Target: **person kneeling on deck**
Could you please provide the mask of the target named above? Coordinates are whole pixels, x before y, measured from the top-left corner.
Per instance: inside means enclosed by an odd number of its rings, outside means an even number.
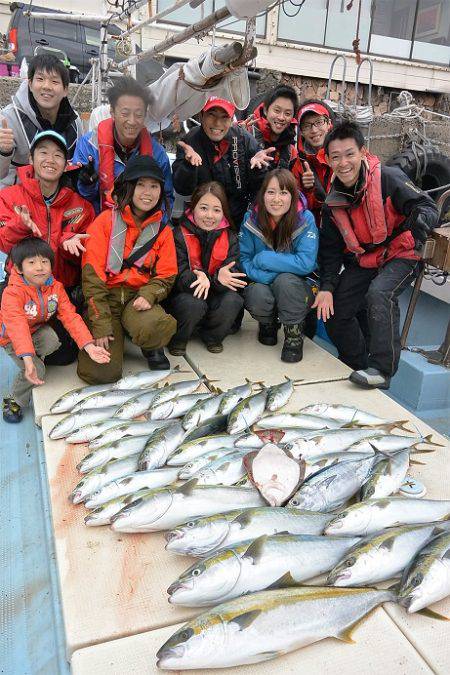
[[[115,178],[122,173],[128,161],[138,155],[146,155],[154,158],[163,173],[167,204],[171,205],[173,198],[172,176],[169,159],[165,150],[150,134],[145,125],[148,108],[151,102],[151,95],[148,89],[130,77],[124,76],[117,80],[113,86],[106,91],[110,105],[111,117],[100,122],[97,129],[86,134],[78,140],[72,162],[81,166],[78,182],[78,192],[93,204],[96,212],[113,207],[111,196]]]
[[[82,264],[82,289],[87,303],[89,323],[97,344],[109,350],[111,355],[110,367],[96,367],[80,352],[78,366],[78,375],[88,383],[105,383],[117,381],[122,375],[124,337],[128,333],[133,343],[140,347],[151,369],[165,369],[170,367],[163,348],[176,331],[176,320],[162,309],[160,302],[166,298],[174,283],[177,272],[176,252],[171,228],[163,221],[164,175],[156,160],[147,156],[138,156],[129,161],[123,173],[116,179],[113,195],[116,205],[114,209],[103,211],[91,225]]]
[[[305,209],[304,197],[299,194],[295,178],[287,169],[276,169],[266,175],[254,206],[245,219],[240,232],[240,248],[241,266],[252,283],[245,290],[245,307],[259,323],[259,342],[265,345],[277,344],[278,318],[284,326],[285,338],[281,358],[284,362],[299,362],[303,356],[303,328],[305,319],[314,299],[315,280],[310,276],[315,271],[318,245],[318,234],[312,213]]]
[[[174,232],[178,264],[178,275],[174,289],[167,303],[169,312],[176,318],[178,328],[169,346],[170,353],[174,355],[184,355],[187,343],[195,329],[199,326],[201,338],[210,352],[218,353],[223,350],[222,342],[230,330],[243,305],[243,299],[237,291],[246,286],[243,273],[238,271],[239,253],[237,236],[230,228],[231,219],[224,189],[218,182],[209,182],[198,187],[193,194],[190,205]]]
[[[48,323],[55,314],[86,356],[99,364],[107,364],[110,359],[108,352],[103,348],[94,344],[93,337],[70,301],[61,283],[52,277],[52,266],[54,259],[54,254],[49,244],[39,238],[30,237],[19,242],[11,251],[11,258],[13,265],[8,285],[2,295],[0,318],[1,331],[0,336],[0,344],[19,367],[20,371],[14,382],[11,396],[3,398],[3,419],[7,422],[19,422],[22,418],[22,407],[28,406],[33,386],[44,384],[45,366],[46,357],[56,351],[60,346],[58,335]]]
[[[334,180],[323,209],[319,251],[321,287],[314,304],[317,309],[317,315],[326,321],[327,332],[337,347],[340,359],[355,370],[350,377],[351,381],[361,386],[388,389],[391,378],[397,370],[401,349],[400,345],[398,296],[411,284],[418,272],[419,252],[431,230],[437,225],[438,213],[433,200],[414,185],[402,171],[395,167],[382,167],[378,158],[367,153],[362,132],[356,123],[345,122],[335,127],[327,136],[324,145],[327,160],[334,173]],[[367,345],[355,315],[367,301],[370,339]],[[342,269],[344,256],[350,252],[354,255],[353,262]]]

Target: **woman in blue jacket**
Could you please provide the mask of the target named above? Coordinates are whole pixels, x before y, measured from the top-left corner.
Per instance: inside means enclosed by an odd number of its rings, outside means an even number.
[[[267,346],[277,344],[278,320],[283,324],[285,337],[281,358],[284,362],[299,362],[303,356],[303,327],[306,316],[313,302],[316,280],[311,276],[316,268],[318,244],[318,233],[312,213],[305,209],[304,197],[299,194],[295,178],[287,169],[276,169],[266,175],[253,208],[245,217],[240,233],[240,251],[241,267],[251,282],[244,291],[245,307],[259,323],[259,341]]]

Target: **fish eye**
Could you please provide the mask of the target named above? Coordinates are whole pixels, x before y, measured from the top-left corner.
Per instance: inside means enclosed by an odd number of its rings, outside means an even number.
[[[190,522],[186,523],[186,525],[189,529],[190,528],[194,527],[194,522],[192,521],[188,521]]]
[[[418,572],[411,580],[411,585],[414,587],[416,587],[420,585],[420,584],[423,580],[423,574],[419,573]]]
[[[195,568],[192,573],[193,576],[199,576],[201,573],[201,569],[199,568]]]
[[[290,503],[294,506],[298,506],[299,504],[298,500],[294,499],[292,499]]]
[[[350,567],[354,565],[356,560],[355,557],[350,557],[345,561],[345,565],[348,567]]]

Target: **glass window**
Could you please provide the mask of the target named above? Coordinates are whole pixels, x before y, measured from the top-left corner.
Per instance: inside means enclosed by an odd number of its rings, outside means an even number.
[[[370,43],[370,51],[371,53],[402,58],[409,58],[410,54],[412,37],[417,0],[375,0],[373,4],[373,12],[372,33]]]
[[[294,17],[289,17],[283,10],[283,5],[280,6],[278,24],[278,38],[282,40],[319,45],[323,45],[324,41],[327,11],[327,0],[317,0],[313,3],[305,3],[298,14]],[[295,7],[289,3],[286,3],[286,11],[289,15],[294,13]]]
[[[202,19],[213,11],[213,0],[205,0],[197,9],[192,9],[188,4],[172,12],[162,19],[161,22],[168,23],[175,23],[185,25],[189,25]],[[160,12],[168,8],[174,4],[174,0],[158,0],[157,5],[157,12]]]
[[[450,61],[450,2],[447,0],[419,0],[416,23],[412,56],[413,59],[439,63],[448,65]]]
[[[86,44],[89,45],[99,47],[100,45],[100,28],[93,28],[92,26],[88,26],[84,25]]]
[[[72,42],[77,40],[77,23],[69,22],[44,19],[45,30],[45,34],[47,35],[69,40]]]
[[[356,36],[358,12],[359,2],[354,2],[350,10],[345,9],[348,2],[341,0],[329,0],[329,5],[325,38],[325,46],[337,48],[352,52],[353,48],[352,43]],[[371,4],[371,0],[362,0],[359,31],[360,47],[361,52],[367,51],[370,26]]]

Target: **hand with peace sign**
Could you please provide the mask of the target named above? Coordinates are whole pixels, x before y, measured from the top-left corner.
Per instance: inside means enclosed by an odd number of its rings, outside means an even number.
[[[11,155],[14,149],[15,145],[14,138],[14,134],[13,130],[9,127],[7,119],[3,117],[1,121],[0,134],[0,152],[6,156]]]
[[[98,174],[96,170],[94,161],[92,156],[90,154],[88,157],[88,165],[80,165],[81,169],[78,178],[80,182],[84,185],[91,185],[95,184],[98,180]]]
[[[32,234],[37,237],[42,237],[42,233],[38,227],[34,222],[31,217],[30,213],[28,209],[25,205],[21,206],[17,205],[13,207],[15,212],[20,217],[23,225],[31,230]]]
[[[304,189],[308,190],[313,188],[315,183],[315,179],[314,174],[309,165],[307,161],[302,161],[304,171],[301,175],[301,179],[302,183]]]
[[[78,257],[80,254],[86,250],[81,241],[83,239],[89,238],[90,234],[83,234],[79,233],[81,234],[76,234],[72,237],[64,241],[62,245],[62,248],[69,253]]]

